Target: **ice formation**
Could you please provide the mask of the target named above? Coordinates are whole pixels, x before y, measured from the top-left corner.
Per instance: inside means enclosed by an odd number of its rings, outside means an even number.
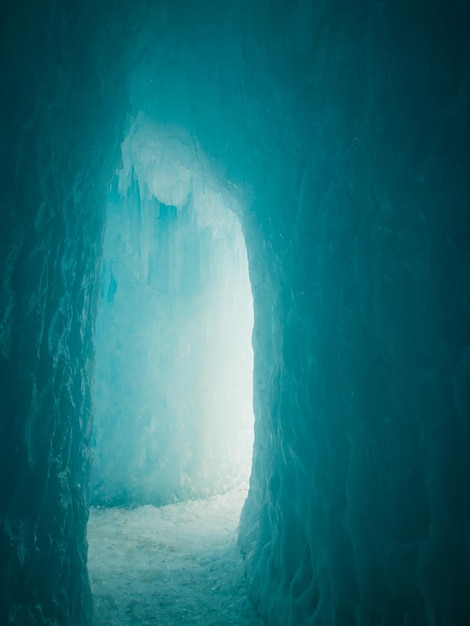
[[[251,344],[253,309],[245,243],[236,212],[238,200],[224,189],[194,139],[178,127],[161,127],[141,113],[135,119],[122,146],[122,167],[108,202],[96,337],[93,502],[97,504],[163,504],[179,499],[222,493],[249,482],[253,437],[253,353]]]
[[[87,570],[86,527],[91,493],[92,391],[95,370],[95,336],[108,195],[116,170],[128,172],[119,189],[128,199],[140,197],[145,211],[156,196],[167,215],[183,215],[195,183],[235,203],[247,250],[254,315],[253,343],[255,436],[249,494],[241,519],[240,538],[250,596],[267,625],[404,626],[462,626],[470,614],[470,321],[469,167],[470,163],[470,9],[467,0],[389,0],[352,3],[342,0],[201,0],[40,2],[3,2],[0,11],[0,266],[0,417],[0,624],[86,625],[91,622],[92,600]],[[155,125],[153,160],[121,157],[121,146],[143,118]],[[110,299],[119,295],[118,262],[105,266],[104,282]],[[151,254],[145,251],[134,264],[146,279]],[[146,231],[137,229],[126,241],[145,245]],[[157,150],[159,140],[168,145],[178,164]],[[183,260],[167,254],[160,261],[177,267]],[[121,209],[108,206],[109,228]],[[176,164],[178,185],[167,174]]]

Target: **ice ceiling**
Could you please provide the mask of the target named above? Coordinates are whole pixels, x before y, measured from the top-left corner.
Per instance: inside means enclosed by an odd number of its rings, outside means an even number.
[[[159,125],[141,112],[134,120],[122,147],[122,166],[109,197],[96,336],[95,416],[93,504],[161,504],[184,498],[209,496],[249,483],[253,438],[253,413],[252,402],[253,352],[251,344],[253,309],[245,242],[237,216],[239,199],[226,188],[193,138],[181,127]]]

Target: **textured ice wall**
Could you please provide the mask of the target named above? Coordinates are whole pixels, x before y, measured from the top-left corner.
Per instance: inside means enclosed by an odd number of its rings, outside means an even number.
[[[123,107],[126,65],[113,48],[122,35],[118,23],[107,28],[107,40],[96,53],[96,35],[102,31],[104,14],[83,2],[73,12],[61,3],[19,3],[0,8],[0,134],[0,464],[0,623],[5,624],[89,624],[91,601],[86,565],[86,527],[89,490],[91,421],[92,343],[96,274],[99,262],[106,184],[119,157],[118,149],[124,121]],[[115,100],[106,100],[109,75],[101,75],[102,65],[123,80],[113,84]]]
[[[263,256],[252,246],[252,256],[267,267],[273,289],[255,278],[255,406],[257,425],[252,489],[243,515],[241,536],[253,591],[269,624],[387,624],[454,625],[466,623],[470,614],[469,536],[470,510],[470,388],[469,85],[469,3],[366,3],[352,7],[336,3],[299,4],[280,12],[287,32],[296,25],[305,37],[283,37],[278,45],[270,33],[269,44],[282,48],[280,66],[292,69],[277,97],[288,106],[275,105],[285,128],[282,145],[264,160],[269,172],[284,172],[270,185],[269,215],[258,202],[255,209],[269,244]],[[279,131],[273,114],[272,127]]]
[[[97,360],[95,390],[93,503],[100,504],[160,504],[190,497],[202,497],[226,491],[249,481],[253,438],[252,380],[253,376],[253,353],[251,345],[253,309],[245,245],[239,221],[231,207],[237,202],[217,180],[201,150],[184,128],[159,126],[141,114],[135,120],[122,147],[123,161],[118,187],[109,197],[96,337]]]

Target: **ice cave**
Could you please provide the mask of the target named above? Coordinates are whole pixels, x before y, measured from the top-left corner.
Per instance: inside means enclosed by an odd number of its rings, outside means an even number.
[[[19,626],[179,625],[224,626],[463,626],[470,623],[470,9],[469,0],[198,0],[84,0],[4,1],[0,9],[0,469],[0,624]]]

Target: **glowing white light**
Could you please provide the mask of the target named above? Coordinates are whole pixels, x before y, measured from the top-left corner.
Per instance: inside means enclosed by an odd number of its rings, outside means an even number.
[[[102,491],[125,491],[139,501],[168,501],[174,497],[199,496],[220,493],[247,482],[250,474],[253,439],[252,381],[254,359],[251,344],[253,309],[246,248],[237,212],[237,201],[218,179],[199,146],[183,129],[160,126],[139,114],[122,147],[123,168],[119,173],[120,201],[109,206],[104,258],[117,286],[111,302],[101,304],[98,316],[96,394],[96,481]],[[121,389],[112,392],[112,376],[103,364],[107,358],[113,358]],[[140,197],[135,202],[130,191],[137,180]],[[127,324],[128,343],[116,336]]]

